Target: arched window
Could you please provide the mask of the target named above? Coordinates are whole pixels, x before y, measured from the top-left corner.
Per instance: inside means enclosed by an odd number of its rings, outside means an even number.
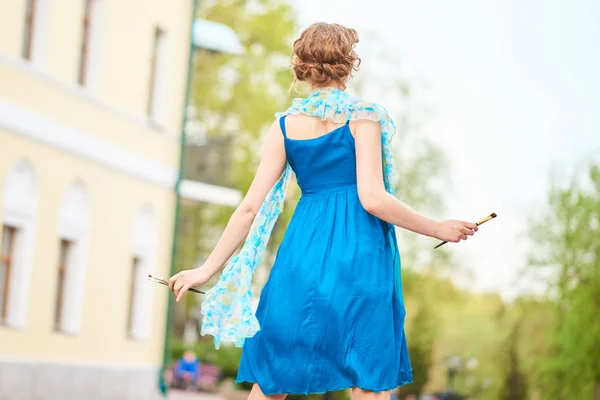
[[[2,225],[0,253],[0,324],[17,328],[24,328],[26,323],[29,289],[33,264],[34,234],[37,210],[37,192],[36,177],[32,166],[26,161],[20,161],[9,172],[4,185],[2,197]]]
[[[150,273],[155,269],[156,261],[156,253],[158,241],[157,225],[155,215],[151,206],[146,205],[139,211],[135,221],[132,251],[130,266],[130,289],[128,309],[127,328],[127,333],[130,338],[139,340],[146,339],[150,336],[152,309],[152,305],[151,286],[147,284],[146,277]]]
[[[83,302],[85,276],[87,261],[89,222],[89,205],[87,192],[82,182],[76,181],[67,189],[61,205],[58,238],[58,246],[59,252],[56,268],[56,282],[54,316],[54,330],[75,334],[80,331]]]

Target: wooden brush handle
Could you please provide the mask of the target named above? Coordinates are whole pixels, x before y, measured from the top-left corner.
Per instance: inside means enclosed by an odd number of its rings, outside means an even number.
[[[495,213],[493,213],[478,222],[476,222],[476,225],[479,226],[488,221],[496,217],[498,215]],[[434,249],[436,249],[449,242],[445,241],[443,241],[434,247]]]

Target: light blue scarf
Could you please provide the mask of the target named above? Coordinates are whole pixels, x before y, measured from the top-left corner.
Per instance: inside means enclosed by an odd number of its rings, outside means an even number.
[[[224,270],[217,284],[207,292],[201,310],[203,315],[201,335],[214,335],[215,348],[219,348],[221,343],[232,343],[241,348],[246,338],[253,336],[261,329],[252,309],[252,293],[251,286],[253,274],[259,264],[276,221],[283,208],[286,190],[292,173],[291,166],[287,164],[282,175],[267,196],[252,226],[248,237],[240,252],[232,258]],[[395,194],[393,161],[390,142],[395,132],[395,126],[382,106],[363,102],[343,91],[331,88],[314,90],[307,98],[298,98],[294,100],[291,107],[285,112],[276,114],[277,118],[290,114],[303,114],[339,123],[345,123],[350,120],[364,120],[379,121],[381,129],[382,155],[385,188],[388,192]],[[395,274],[397,290],[402,290],[398,287],[400,275],[398,258]],[[390,239],[397,255],[395,233],[390,229]]]

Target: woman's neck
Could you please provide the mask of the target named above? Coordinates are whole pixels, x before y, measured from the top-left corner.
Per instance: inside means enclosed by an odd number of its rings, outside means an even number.
[[[311,87],[310,91],[312,92],[317,91],[338,90],[342,91],[344,90],[341,86],[335,85],[329,85],[327,86],[315,86]]]

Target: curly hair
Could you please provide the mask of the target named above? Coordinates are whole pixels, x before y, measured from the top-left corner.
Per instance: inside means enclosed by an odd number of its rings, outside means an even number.
[[[314,87],[323,87],[335,84],[344,89],[353,71],[357,71],[360,65],[360,59],[354,50],[356,45],[359,41],[357,32],[353,29],[337,24],[332,24],[320,22],[311,25],[303,31],[301,35],[294,43],[291,64],[296,77],[295,81],[303,81]]]

